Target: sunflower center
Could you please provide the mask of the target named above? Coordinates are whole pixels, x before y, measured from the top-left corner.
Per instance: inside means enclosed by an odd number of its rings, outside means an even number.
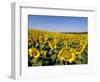
[[[71,52],[70,52],[67,50],[63,50],[62,53],[62,57],[65,57],[63,58],[68,59],[72,57]]]
[[[34,49],[32,52],[32,56],[36,56],[37,54],[37,53]]]

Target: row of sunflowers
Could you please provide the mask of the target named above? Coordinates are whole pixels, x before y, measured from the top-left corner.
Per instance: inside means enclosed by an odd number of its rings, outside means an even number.
[[[41,66],[58,65],[65,65],[86,64],[88,63],[88,34],[86,33],[65,33],[55,32],[51,32],[40,30],[32,29],[28,29],[28,66]]]

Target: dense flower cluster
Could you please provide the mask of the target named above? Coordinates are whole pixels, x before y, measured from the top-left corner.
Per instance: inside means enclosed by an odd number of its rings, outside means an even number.
[[[51,32],[39,30],[29,29],[28,32],[28,65],[31,66],[40,66],[57,65],[64,65],[81,64],[87,64],[88,54],[87,48],[88,46],[88,36],[87,38],[88,34],[86,33],[65,33]]]

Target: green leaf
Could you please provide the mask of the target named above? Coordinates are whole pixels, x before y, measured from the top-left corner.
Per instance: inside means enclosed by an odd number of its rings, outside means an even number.
[[[33,42],[32,46],[34,49],[35,45],[35,42]]]
[[[43,49],[45,50],[49,50],[50,47],[46,44],[46,46],[45,44]]]
[[[37,66],[42,66],[42,61],[39,61],[37,64]]]
[[[37,45],[34,47],[39,48],[39,44],[35,44]]]
[[[37,63],[37,59],[35,58],[33,58],[32,61],[32,63]]]
[[[53,60],[51,61],[54,62],[56,58],[56,54],[53,55],[49,58]]]
[[[58,50],[56,49],[54,49],[54,53],[58,53]]]
[[[78,64],[82,64],[81,60],[75,60],[75,63]]]
[[[32,66],[37,66],[37,64],[32,64]]]
[[[44,47],[44,45],[40,45],[40,49],[43,49]]]
[[[53,51],[51,49],[49,52],[49,55],[52,55],[53,53]]]
[[[55,65],[63,65],[65,64],[61,61],[59,61],[55,63],[57,64]]]

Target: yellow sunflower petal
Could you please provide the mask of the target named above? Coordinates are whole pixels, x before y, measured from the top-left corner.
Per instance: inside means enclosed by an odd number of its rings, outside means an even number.
[[[29,56],[31,57],[38,58],[40,55],[39,51],[35,48],[31,48],[27,51],[29,52]]]

